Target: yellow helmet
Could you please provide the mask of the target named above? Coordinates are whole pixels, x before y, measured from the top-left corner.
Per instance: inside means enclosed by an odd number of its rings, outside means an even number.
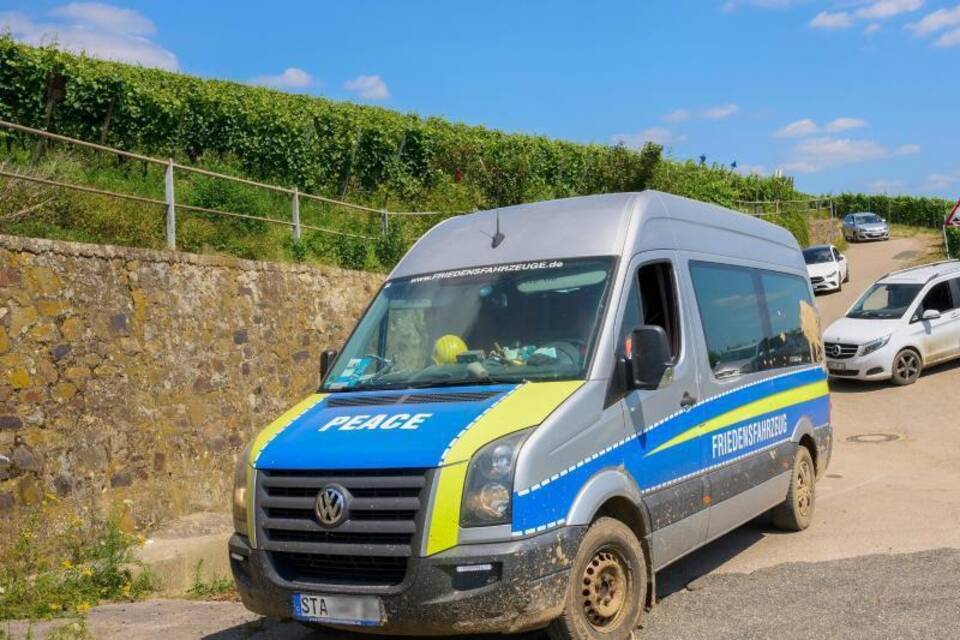
[[[435,364],[440,365],[456,363],[458,355],[469,350],[466,344],[459,336],[448,334],[439,338],[435,343],[432,357]]]

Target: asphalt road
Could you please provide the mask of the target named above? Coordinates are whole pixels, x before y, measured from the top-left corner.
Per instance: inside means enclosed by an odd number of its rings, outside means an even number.
[[[790,638],[960,639],[960,415],[956,403],[960,364],[930,370],[913,386],[904,388],[844,381],[832,382],[835,437],[834,461],[818,487],[817,511],[812,527],[803,533],[785,534],[769,528],[760,520],[748,524],[661,572],[658,577],[659,606],[648,616],[639,638],[699,639]],[[237,604],[157,600],[151,602],[100,607],[91,612],[87,628],[95,638],[174,640],[200,638],[223,640],[309,639],[318,638],[295,624],[259,620]],[[924,248],[917,239],[896,239],[891,242],[850,246],[851,280],[842,292],[817,297],[825,326],[840,316],[867,286],[883,273],[909,264]],[[884,442],[856,442],[859,435],[887,434]],[[40,637],[44,629],[36,628],[33,637]],[[14,638],[23,629],[12,628]]]

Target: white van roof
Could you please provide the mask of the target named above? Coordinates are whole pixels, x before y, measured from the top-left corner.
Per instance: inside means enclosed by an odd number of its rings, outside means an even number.
[[[453,217],[439,223],[421,238],[395,268],[390,277],[395,278],[477,266],[600,256],[633,256],[638,250],[643,236],[643,249],[681,249],[757,260],[804,269],[804,263],[795,240],[787,230],[754,217],[717,206],[655,191],[638,193],[608,194],[531,203]],[[499,216],[499,230],[506,237],[496,248],[492,246]]]

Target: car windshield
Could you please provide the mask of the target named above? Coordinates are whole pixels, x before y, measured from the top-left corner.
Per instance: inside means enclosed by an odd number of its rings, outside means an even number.
[[[426,387],[584,378],[606,302],[614,259],[606,257],[477,267],[388,281],[376,297],[325,380],[324,389],[331,391]]]
[[[881,223],[882,219],[876,214],[862,214],[855,216],[855,222],[858,224],[874,224]]]
[[[903,316],[922,288],[920,284],[877,283],[868,289],[850,311],[847,317],[862,319],[896,319]]]
[[[834,260],[831,249],[828,247],[811,247],[803,251],[803,254],[806,264],[818,264],[831,262]]]

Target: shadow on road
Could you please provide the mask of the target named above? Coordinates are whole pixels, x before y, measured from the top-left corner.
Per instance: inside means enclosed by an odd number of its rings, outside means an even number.
[[[660,571],[657,576],[657,598],[662,599],[686,588],[688,584],[706,575],[755,544],[773,532],[765,515],[761,516],[725,535],[679,561]]]

